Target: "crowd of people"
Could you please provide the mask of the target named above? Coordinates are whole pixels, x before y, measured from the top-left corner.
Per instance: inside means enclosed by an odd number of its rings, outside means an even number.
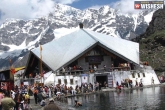
[[[102,83],[96,82],[95,81],[94,85],[91,83],[87,84],[89,83],[82,83],[82,85],[80,86],[77,85],[75,89],[76,94],[83,93],[87,93],[99,91],[101,90],[101,87],[107,87],[108,86],[106,82],[104,82],[103,86]]]
[[[10,91],[2,90],[1,88],[0,93],[0,110],[21,110],[19,109],[25,110],[29,110],[28,106],[30,102],[30,99],[28,94],[26,93],[23,94],[23,93],[18,92],[14,90],[15,91],[11,90]]]
[[[125,87],[128,88],[132,88],[133,87],[133,83],[132,80],[128,79],[124,79],[123,82],[122,80],[120,86],[118,80],[116,83],[116,89],[120,90]],[[143,87],[143,83],[141,78],[139,83],[136,78],[135,83],[135,87]]]
[[[74,95],[84,93],[88,93],[97,91],[101,90],[101,87],[107,87],[107,83],[105,81],[103,86],[100,82],[95,82],[94,85],[91,83],[82,83],[81,86],[77,85],[74,89],[72,86],[68,86],[64,84],[60,84],[47,86],[41,86],[37,85],[31,86],[27,85],[17,86],[17,85],[13,88],[14,89],[9,91],[5,90],[0,90],[0,110],[4,109],[2,110],[27,110],[32,109],[30,102],[31,102],[30,96],[33,96],[35,101],[35,104],[44,107],[48,108],[50,107],[46,107],[47,105],[47,99],[51,98],[51,97],[55,98],[53,99],[59,101],[61,100],[61,97],[68,98],[65,96],[70,95]],[[81,102],[75,101],[76,106],[78,106],[83,105],[79,103]],[[9,105],[8,103],[10,102],[11,104]],[[46,110],[48,110],[47,109],[43,109]],[[50,110],[52,109],[49,109]]]
[[[75,88],[71,86],[67,86],[66,84],[60,84],[47,86],[41,85],[35,85],[31,86],[27,85],[22,85],[18,87],[17,84],[13,89],[13,90],[8,91],[4,90],[0,90],[0,110],[4,109],[2,110],[28,110],[33,108],[30,105],[30,96],[34,96],[35,104],[38,105],[42,106],[44,109],[44,110],[48,110],[48,102],[47,104],[46,100],[49,99],[49,102],[52,108],[55,106],[60,109],[57,105],[51,105],[54,104],[54,100],[60,101],[62,96],[63,97],[67,99],[68,94],[69,95],[73,95],[85,93],[90,93],[98,91],[100,91],[103,86],[104,88],[108,87],[108,85],[105,81],[104,83],[98,82],[93,83],[95,84],[89,83],[83,83],[80,85],[75,86]],[[130,88],[128,87],[132,88],[133,87],[132,80],[128,79],[125,79],[119,84],[118,80],[116,83],[116,89],[118,89],[120,90],[125,87]],[[135,87],[143,87],[142,79],[138,82],[136,78],[135,83]],[[75,106],[82,106],[82,104],[76,100],[75,101]],[[154,84],[154,80],[152,76],[151,83]],[[53,96],[53,100],[48,98],[52,98]],[[50,108],[49,110],[51,110]]]
[[[116,89],[119,90],[120,90],[125,87],[128,88],[132,88],[133,87],[133,83],[132,80],[128,79],[123,79],[123,81],[121,81],[120,85],[118,81],[116,83]],[[142,79],[140,79],[139,83],[136,77],[134,88],[135,87],[143,87],[143,83]],[[152,76],[151,81],[151,85],[152,85],[156,84],[154,83],[154,79]]]
[[[87,71],[91,73],[99,71],[112,71],[117,70],[122,71],[126,71],[130,70],[132,65],[129,63],[119,63],[118,66],[114,67],[114,64],[109,65],[111,66],[106,66],[104,63],[103,67],[98,68],[98,66],[96,65],[89,65],[89,67],[87,68],[82,68],[82,67],[78,65],[66,67],[62,67],[60,71],[63,73],[79,72],[83,71]]]
[[[30,105],[30,96],[32,96],[34,95],[35,102],[36,104],[40,103],[38,104],[43,107],[43,110],[54,110],[56,109],[54,108],[59,108],[55,110],[62,110],[58,107],[55,103],[52,103],[53,100],[49,101],[49,103],[46,103],[46,100],[44,106],[43,104],[44,100],[51,97],[49,94],[50,88],[46,86],[45,87],[41,87],[35,86],[37,87],[31,86],[19,86],[21,87],[15,86],[14,89],[9,91],[9,90],[0,89],[0,110],[32,110],[32,107]]]

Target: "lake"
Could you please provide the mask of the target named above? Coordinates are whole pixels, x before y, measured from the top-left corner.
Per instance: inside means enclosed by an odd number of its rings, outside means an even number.
[[[58,102],[58,106],[59,104],[61,106],[63,110],[165,110],[165,86],[160,86],[162,87],[156,87],[144,88],[132,90],[126,90],[119,92],[105,92],[87,95],[71,97],[72,98],[68,98],[68,103],[64,103]],[[83,106],[79,107],[74,107],[74,101],[77,100],[83,104]]]

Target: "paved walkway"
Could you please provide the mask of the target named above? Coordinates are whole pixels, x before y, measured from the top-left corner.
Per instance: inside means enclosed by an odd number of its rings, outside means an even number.
[[[33,97],[34,96],[30,96],[31,101],[30,99],[30,105],[32,108],[32,110],[42,110],[42,108],[39,104],[39,102],[36,106],[35,101]]]

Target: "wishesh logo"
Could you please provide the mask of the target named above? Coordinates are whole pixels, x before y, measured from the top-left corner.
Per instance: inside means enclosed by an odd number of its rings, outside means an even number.
[[[141,5],[139,4],[135,4],[134,7],[136,9],[140,9],[141,7]]]

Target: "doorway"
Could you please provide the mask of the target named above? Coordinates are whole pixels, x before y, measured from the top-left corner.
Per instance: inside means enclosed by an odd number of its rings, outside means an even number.
[[[104,87],[104,82],[108,83],[107,82],[107,75],[103,75],[105,76],[96,76],[96,81],[100,83],[101,83],[101,87]]]

